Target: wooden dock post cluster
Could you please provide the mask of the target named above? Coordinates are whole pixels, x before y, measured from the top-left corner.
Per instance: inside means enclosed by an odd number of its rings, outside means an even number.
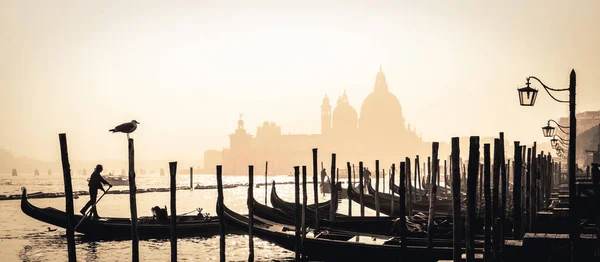
[[[445,256],[450,256],[450,239],[434,239],[440,232],[440,217],[452,224],[452,261],[510,261],[531,250],[547,250],[534,254],[532,260],[547,261],[555,246],[551,241],[562,241],[558,234],[574,232],[559,232],[559,223],[567,222],[558,219],[566,213],[575,211],[565,207],[565,201],[593,201],[594,216],[588,220],[597,222],[587,228],[579,227],[571,230],[585,230],[595,236],[596,242],[578,242],[578,246],[594,246],[595,252],[600,255],[600,191],[600,170],[596,162],[585,170],[590,174],[580,174],[578,186],[583,187],[591,177],[591,189],[596,194],[586,200],[584,195],[590,192],[578,192],[577,200],[565,195],[564,179],[560,163],[549,154],[538,150],[535,141],[530,148],[514,140],[514,151],[506,153],[504,132],[490,143],[480,144],[480,136],[470,136],[467,162],[462,162],[459,137],[451,138],[451,153],[442,166],[439,157],[439,142],[432,142],[430,155],[422,167],[416,154],[413,172],[411,158],[405,157],[396,170],[396,163],[392,163],[389,172],[389,180],[383,177],[384,189],[380,192],[380,171],[385,175],[386,166],[380,170],[380,161],[375,160],[374,193],[370,178],[366,178],[364,173],[370,171],[360,160],[357,171],[353,169],[350,162],[346,162],[348,190],[358,183],[359,194],[357,198],[349,199],[348,214],[352,217],[352,200],[360,204],[359,216],[364,218],[366,205],[375,211],[375,220],[384,221],[381,214],[397,217],[391,230],[399,236],[398,258],[409,260],[414,241],[426,245],[426,253],[439,253],[443,250]],[[308,210],[307,180],[307,166],[294,166],[294,232],[293,245],[296,261],[311,259],[306,254],[314,254],[305,248],[306,243],[313,243],[314,239],[307,238],[307,228],[312,222],[312,210]],[[319,216],[318,181],[318,148],[313,148],[312,153],[315,213],[314,224],[316,229],[315,234],[321,230],[319,221],[325,217],[323,228],[332,233],[331,227],[346,223],[345,217],[336,216],[339,198],[339,171],[336,166],[337,156],[334,152],[331,159],[331,200],[328,214]],[[73,222],[73,194],[65,133],[59,134],[65,186],[67,243],[70,261],[76,261]],[[129,177],[132,249],[132,261],[139,261],[139,247],[133,139],[128,139]],[[254,165],[248,165],[248,191],[247,195],[249,250],[248,261],[255,261],[254,247],[255,215],[262,207],[254,202]],[[171,261],[177,261],[176,162],[170,162],[170,229]],[[220,261],[226,261],[225,244],[224,198],[221,165],[216,167],[217,185],[217,213],[219,217]],[[426,236],[416,240],[408,229],[407,224],[420,215],[414,208],[426,214]],[[265,204],[267,204],[267,173],[265,169]],[[193,186],[193,168],[190,166],[190,186]],[[577,216],[584,216],[584,210],[579,210]],[[386,182],[391,193],[385,194]],[[536,234],[553,234],[552,238]],[[399,186],[394,185],[397,173]],[[445,210],[451,202],[451,212]],[[462,205],[466,200],[466,211]],[[573,209],[578,206],[566,205]],[[355,176],[358,171],[358,182]]]

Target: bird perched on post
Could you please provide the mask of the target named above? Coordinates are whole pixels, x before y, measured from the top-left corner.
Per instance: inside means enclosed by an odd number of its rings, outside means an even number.
[[[117,126],[113,129],[109,130],[109,132],[114,132],[112,133],[119,132],[126,133],[127,135],[128,140],[129,138],[129,133],[130,133],[134,132],[137,128],[137,124],[141,124],[135,120],[133,120],[130,122],[124,123]]]

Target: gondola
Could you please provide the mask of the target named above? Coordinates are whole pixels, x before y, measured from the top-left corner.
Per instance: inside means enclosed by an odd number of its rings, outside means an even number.
[[[388,217],[384,216],[380,217],[369,216],[365,217],[341,215],[343,216],[337,216],[333,221],[326,218],[319,218],[319,224],[321,228],[330,231],[346,231],[363,234],[388,235],[394,235],[398,234],[400,228],[396,218]],[[286,224],[295,224],[295,210],[284,210],[264,205],[253,199],[254,203],[254,215],[267,219],[274,222]],[[413,237],[426,237],[426,229],[427,217],[422,214],[418,214],[407,218],[407,234]],[[437,238],[449,238],[452,236],[451,231],[451,224],[443,219],[436,219],[437,228],[434,234]],[[307,225],[312,227],[316,227],[315,213],[308,206],[305,220]],[[286,203],[293,205],[295,203]]]
[[[273,207],[278,208],[286,212],[291,213],[295,212],[295,204],[286,201],[280,198],[276,192],[275,182],[273,181],[272,185],[271,196],[271,203]],[[330,208],[331,204],[331,200],[328,200],[318,204],[319,208],[319,217],[324,219],[329,217]],[[315,204],[310,204],[312,205],[307,205],[308,209],[307,208],[307,213],[314,217],[316,216],[315,209]],[[336,214],[335,216],[344,217],[347,215],[340,214]],[[338,189],[341,188],[341,184],[338,184]],[[337,207],[337,202],[336,205]]]
[[[348,232],[316,232],[308,227],[306,237],[303,242],[303,251],[308,260],[345,261],[343,260],[356,261],[364,260],[373,261],[395,261],[399,260],[410,261],[437,261],[441,259],[452,259],[452,247],[436,247],[429,249],[422,245],[416,246],[409,245],[405,248],[401,248],[399,238],[386,236],[369,236],[356,234]],[[270,221],[255,215],[253,230],[254,235],[288,250],[294,251],[296,243],[295,238],[295,227]],[[239,228],[248,228],[248,217],[235,212],[223,205],[223,218],[227,224]]]
[[[84,238],[99,239],[131,239],[131,220],[128,218],[101,218],[97,220],[86,218],[75,231],[84,234]],[[205,215],[203,216],[179,216],[177,219],[177,237],[194,236],[212,236],[218,234],[218,217]],[[25,214],[37,220],[59,227],[66,228],[66,213],[51,207],[41,208],[35,206],[29,202],[27,198],[26,189],[22,187],[21,209]],[[153,216],[151,217],[138,217],[138,230],[140,239],[154,238],[158,239],[170,237],[170,217],[165,217],[161,220]],[[74,227],[84,217],[80,215],[74,214]]]
[[[391,204],[391,195],[383,193],[379,193],[380,207],[380,212],[389,216],[398,217],[399,215],[399,197],[394,196],[394,212],[392,212]],[[435,208],[436,216],[450,216],[452,213],[452,204],[447,204],[438,200]],[[364,206],[372,210],[376,210],[375,196],[370,194],[366,194],[369,192],[364,192],[363,197],[363,202]],[[423,201],[419,202],[413,202],[413,212],[419,212],[428,213],[428,208],[429,206],[428,201]],[[356,202],[360,204],[360,192],[356,188],[352,187],[348,191],[348,195],[351,200]],[[389,199],[384,199],[381,197],[386,195],[390,197]]]
[[[436,202],[435,210],[441,214],[451,214],[452,210],[452,201],[448,199],[438,199]],[[400,200],[399,196],[393,196],[390,194],[385,193],[381,192],[378,192],[378,195],[380,203],[380,210],[383,205],[390,206],[390,212],[391,210],[391,202],[392,196],[394,199],[394,204],[398,205],[395,209],[399,208],[398,204]],[[429,200],[424,200],[426,201],[421,201],[413,202],[412,209],[413,207],[413,211],[422,212],[428,212],[429,206]],[[374,205],[374,198],[376,190],[372,186],[372,184],[367,182],[367,187],[369,195],[373,198],[373,207]],[[463,202],[467,201],[465,199]]]

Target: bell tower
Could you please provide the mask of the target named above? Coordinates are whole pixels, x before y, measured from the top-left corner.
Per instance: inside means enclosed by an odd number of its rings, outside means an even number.
[[[326,95],[323,99],[323,102],[321,106],[321,134],[324,135],[329,135],[331,132],[331,106],[329,100],[329,99]]]

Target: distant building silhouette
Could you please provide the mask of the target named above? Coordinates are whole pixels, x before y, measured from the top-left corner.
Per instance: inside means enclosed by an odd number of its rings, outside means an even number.
[[[345,91],[338,99],[333,110],[328,95],[323,98],[321,108],[321,134],[308,135],[304,134],[281,134],[281,128],[273,122],[264,122],[257,130],[256,136],[252,136],[246,129],[241,115],[234,133],[229,135],[230,139],[230,146],[221,151],[209,150],[204,153],[204,165],[207,170],[214,169],[215,165],[222,164],[225,175],[246,175],[250,164],[255,165],[255,171],[260,174],[264,172],[265,161],[269,161],[269,173],[276,175],[288,174],[293,170],[293,166],[302,165],[312,166],[311,148],[319,148],[319,162],[329,163],[325,167],[330,167],[331,153],[337,153],[337,166],[345,171],[347,161],[354,163],[364,161],[366,166],[374,166],[374,160],[379,159],[382,164],[381,168],[386,169],[393,163],[403,161],[406,156],[412,157],[423,149],[430,150],[413,128],[406,124],[400,103],[394,94],[389,92],[385,75],[381,69],[376,76],[375,82],[372,93],[367,96],[361,106],[360,116],[348,101],[348,97]]]

